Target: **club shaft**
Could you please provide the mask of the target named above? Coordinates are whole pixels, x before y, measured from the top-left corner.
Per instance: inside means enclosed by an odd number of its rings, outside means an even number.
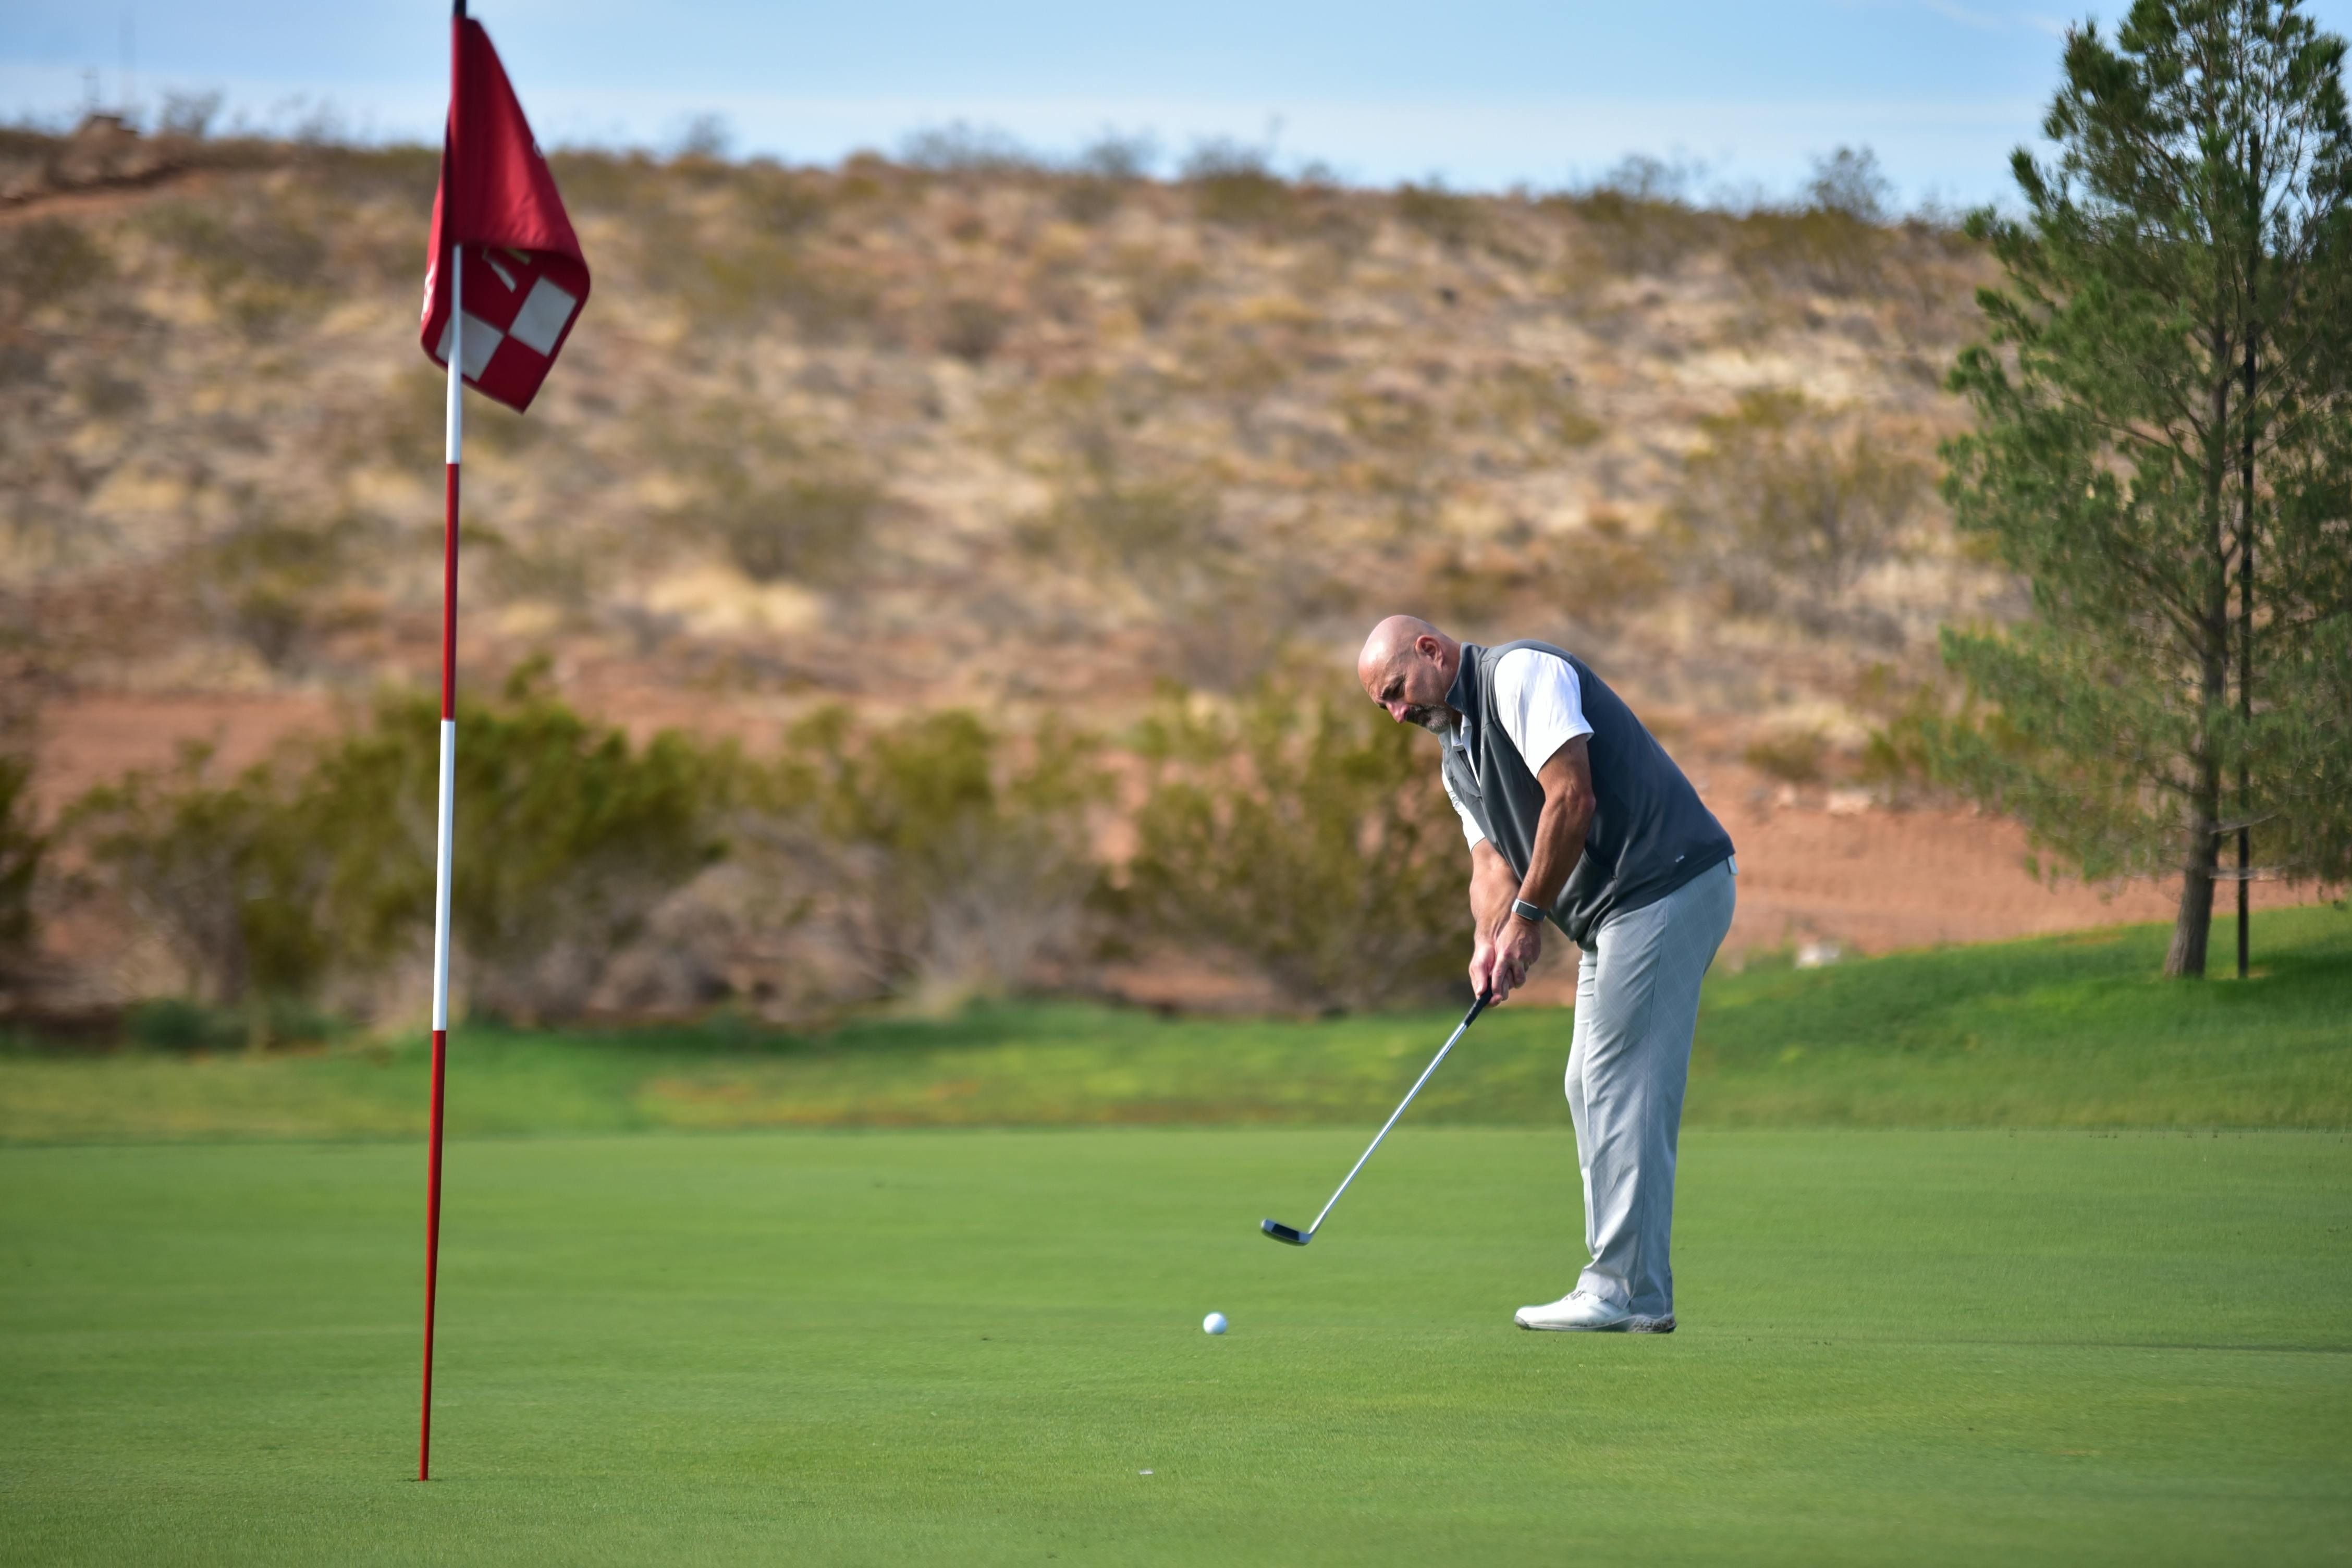
[[[1475,1004],[1411,1088],[1306,1232],[1310,1237],[1319,1231],[1324,1220],[1423,1087],[1459,1040],[1486,1005],[1483,998]]]

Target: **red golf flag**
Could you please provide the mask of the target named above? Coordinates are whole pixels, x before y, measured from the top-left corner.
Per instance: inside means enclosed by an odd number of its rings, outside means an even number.
[[[430,358],[446,368],[450,333],[450,291],[446,265],[453,245],[464,247],[462,374],[477,390],[520,411],[528,407],[562,347],[589,293],[590,277],[576,234],[494,48],[479,23],[462,16],[456,22],[460,95],[453,100],[433,219],[420,342]],[[448,200],[454,156],[457,195],[454,212]]]

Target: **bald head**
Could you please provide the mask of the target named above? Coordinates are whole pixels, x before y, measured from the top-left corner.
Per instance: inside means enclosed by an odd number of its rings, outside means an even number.
[[[1400,615],[1384,618],[1371,631],[1360,655],[1357,670],[1366,693],[1400,722],[1412,722],[1443,734],[1456,717],[1445,701],[1460,666],[1460,645],[1419,617]]]

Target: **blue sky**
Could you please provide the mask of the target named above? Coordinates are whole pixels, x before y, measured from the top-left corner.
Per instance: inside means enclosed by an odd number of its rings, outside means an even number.
[[[478,0],[543,143],[669,144],[698,114],[723,116],[737,151],[826,162],[859,146],[896,149],[910,132],[958,121],[1001,129],[1046,151],[1070,151],[1108,127],[1151,133],[1173,155],[1208,135],[1274,143],[1283,164],[1319,159],[1350,180],[1383,184],[1436,174],[1461,187],[1557,186],[1636,152],[1698,161],[1722,186],[1788,190],[1816,156],[1843,142],[1872,145],[1906,200],[1970,204],[2004,194],[2008,149],[2034,138],[2069,12],[1984,0],[1688,0],[1681,5],[1507,0],[1205,0],[1155,7],[1052,0],[877,0],[824,7],[727,0],[623,5],[607,0]],[[446,8],[383,0],[207,0],[203,5],[89,0],[9,0],[0,10],[0,117],[55,119],[80,105],[93,67],[103,100],[119,100],[124,18],[133,36],[132,98],[151,108],[164,89],[216,89],[253,121],[285,125],[327,103],[352,132],[373,138],[436,139],[446,88]],[[2331,31],[2352,31],[2352,0],[2324,0],[2306,10]]]

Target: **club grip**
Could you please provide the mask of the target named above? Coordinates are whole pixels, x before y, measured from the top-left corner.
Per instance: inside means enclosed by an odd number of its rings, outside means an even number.
[[[1466,1028],[1489,1005],[1490,994],[1481,993],[1475,998],[1462,1021],[1462,1027]]]

